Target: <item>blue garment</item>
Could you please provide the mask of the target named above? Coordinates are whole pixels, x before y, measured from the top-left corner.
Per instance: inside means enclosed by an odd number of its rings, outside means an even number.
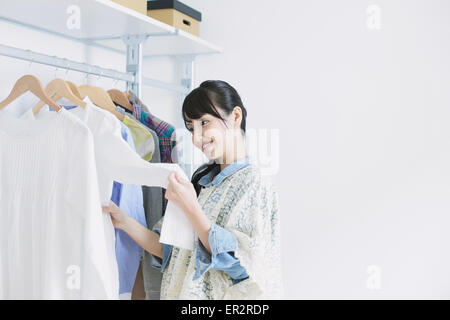
[[[202,276],[210,269],[222,270],[228,274],[232,280],[234,285],[249,277],[244,267],[240,266],[240,261],[234,256],[234,252],[238,247],[238,243],[236,238],[233,233],[213,223],[208,238],[209,243],[212,253],[209,253],[200,241],[196,256],[196,270],[194,274],[193,281]],[[219,185],[225,178],[246,167],[251,164],[251,158],[249,157],[237,161],[229,165],[220,172],[220,167],[208,173],[199,180],[199,184],[204,187],[215,186]],[[152,255],[152,266],[164,272],[171,254],[173,247],[170,245],[162,244],[163,258],[161,259]],[[159,234],[161,230],[152,230]]]
[[[251,164],[251,159],[252,158],[248,157],[243,159],[238,160],[230,164],[221,171],[219,166],[214,169],[200,179],[198,183],[204,187],[216,186],[220,184],[224,179],[238,171],[246,167]],[[214,178],[215,174],[217,176]]]
[[[142,248],[127,234],[124,231],[115,229],[116,239],[116,257],[118,265],[119,275],[119,294],[128,293],[132,292],[138,269],[142,252]],[[114,181],[113,191],[111,199],[121,210],[147,228],[143,200],[142,187],[137,185],[121,184]],[[123,138],[134,151],[135,149],[134,142],[130,131],[125,125],[121,123],[122,128],[121,132]]]

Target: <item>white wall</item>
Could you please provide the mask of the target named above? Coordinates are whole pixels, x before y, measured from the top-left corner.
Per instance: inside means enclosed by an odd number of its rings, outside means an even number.
[[[450,238],[448,234],[450,201],[450,141],[450,92],[447,88],[450,78],[450,5],[449,1],[401,0],[340,0],[294,0],[279,2],[260,0],[184,0],[204,13],[201,36],[224,47],[224,54],[197,58],[197,82],[208,79],[223,79],[235,86],[241,94],[249,113],[249,127],[281,129],[281,167],[274,179],[279,188],[282,210],[283,252],[285,286],[289,298],[389,298],[450,297]],[[366,9],[374,3],[381,9],[381,30],[368,30]],[[371,264],[381,269],[381,290],[369,290],[366,283],[372,279],[366,271]]]
[[[249,112],[248,128],[280,129],[280,170],[273,178],[278,187],[281,201],[284,279],[288,298],[450,298],[450,250],[448,233],[450,201],[449,103],[450,47],[449,2],[444,0],[381,0],[377,1],[347,0],[310,0],[277,2],[262,0],[183,0],[203,12],[202,37],[223,47],[225,54],[198,57],[195,83],[208,79],[223,79],[235,86],[240,93]],[[98,49],[86,49],[82,45],[0,22],[1,43],[123,70],[125,61],[122,56]],[[45,83],[54,78],[55,69],[1,57],[0,97],[7,95],[15,80],[25,73],[34,73]],[[145,88],[144,97],[155,114],[175,123],[179,120],[180,105],[176,96],[163,90]],[[146,61],[146,76],[176,82],[177,71],[170,57]],[[366,8],[375,3],[381,8],[381,31],[368,30]],[[381,267],[381,289],[367,289],[369,265]],[[84,82],[83,76],[72,72],[66,78],[77,83]],[[90,79],[92,83],[109,88],[113,81]]]

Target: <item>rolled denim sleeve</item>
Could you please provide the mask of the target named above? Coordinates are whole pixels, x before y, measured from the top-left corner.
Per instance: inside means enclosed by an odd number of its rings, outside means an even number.
[[[171,254],[173,247],[172,245],[162,244],[162,253],[163,255],[162,259],[158,257],[151,254],[150,253],[151,259],[151,263],[152,267],[161,271],[162,272],[164,272]],[[160,235],[160,230],[154,230],[152,231]]]
[[[237,250],[238,246],[236,237],[229,231],[215,224],[212,225],[208,238],[212,253],[210,255],[199,239],[199,243],[196,255],[196,268],[193,280],[196,280],[205,274],[208,270],[213,269],[224,271],[226,273],[231,277],[233,284],[236,284],[249,277],[244,267],[242,267],[239,260],[234,255],[235,250]]]

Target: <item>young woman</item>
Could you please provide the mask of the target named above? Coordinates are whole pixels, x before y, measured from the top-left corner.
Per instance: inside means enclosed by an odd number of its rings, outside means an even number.
[[[184,102],[182,111],[187,129],[191,132],[194,145],[205,153],[210,161],[199,168],[194,174],[191,182],[183,180],[175,174],[170,175],[166,198],[181,208],[193,226],[197,235],[193,251],[158,243],[162,220],[158,222],[152,231],[143,227],[112,204],[103,210],[111,214],[115,227],[123,230],[154,257],[154,266],[163,272],[161,299],[281,299],[283,294],[282,286],[280,252],[280,230],[278,210],[278,197],[272,185],[247,155],[245,142],[246,120],[247,112],[237,91],[227,83],[222,81],[206,81],[188,95]]]

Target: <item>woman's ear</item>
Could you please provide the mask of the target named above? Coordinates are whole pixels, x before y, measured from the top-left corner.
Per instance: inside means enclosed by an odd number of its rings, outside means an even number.
[[[242,108],[238,106],[237,106],[233,109],[233,113],[234,127],[236,129],[240,129],[242,121],[243,114],[242,112]]]

